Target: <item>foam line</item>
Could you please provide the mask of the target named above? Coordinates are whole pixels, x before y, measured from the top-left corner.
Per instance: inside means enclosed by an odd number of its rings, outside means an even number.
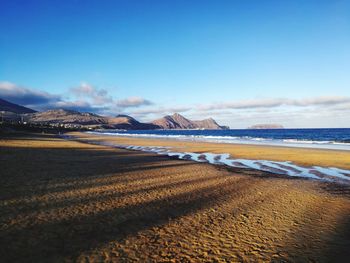
[[[348,170],[332,167],[322,167],[318,166],[306,167],[299,166],[288,161],[280,162],[276,161],[262,160],[236,159],[232,159],[229,154],[225,153],[223,154],[207,153],[179,152],[171,151],[171,147],[155,146],[145,146],[127,145],[115,144],[111,142],[97,141],[83,141],[91,144],[102,145],[111,147],[159,154],[197,162],[204,162],[216,165],[225,165],[231,167],[264,171],[276,174],[280,174],[295,177],[301,177],[325,181],[329,181],[350,184],[350,170]],[[66,139],[73,139],[75,137],[61,136]]]

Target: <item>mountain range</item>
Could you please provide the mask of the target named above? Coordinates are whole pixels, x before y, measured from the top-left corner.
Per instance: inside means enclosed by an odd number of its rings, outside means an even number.
[[[116,129],[138,130],[159,129],[229,129],[225,126],[220,126],[213,118],[195,121],[190,120],[177,113],[165,116],[164,117],[153,121],[149,123],[143,123],[138,121],[132,117],[127,115],[119,115],[112,117],[101,116],[96,114],[63,109],[56,109],[39,112],[37,112],[31,109],[0,99],[0,111],[21,115],[26,122],[32,123],[64,124],[86,126],[92,126],[97,128]]]

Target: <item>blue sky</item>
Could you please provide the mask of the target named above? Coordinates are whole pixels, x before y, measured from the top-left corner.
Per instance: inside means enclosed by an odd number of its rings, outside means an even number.
[[[213,117],[221,123],[238,129],[258,123],[278,122],[288,127],[349,127],[350,119],[350,1],[154,1],[29,1],[3,0],[0,4],[0,97],[38,109],[57,108],[67,108],[91,111],[111,115],[121,113],[130,114],[141,120],[147,121],[175,111],[194,119]]]

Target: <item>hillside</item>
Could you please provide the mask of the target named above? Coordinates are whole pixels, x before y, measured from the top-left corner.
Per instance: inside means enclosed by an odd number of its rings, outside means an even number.
[[[220,126],[215,120],[211,118],[203,120],[195,121],[190,120],[177,113],[176,113],[172,115],[168,115],[162,118],[153,121],[152,123],[159,126],[163,129],[225,129],[228,127],[224,126]]]
[[[196,121],[192,121],[192,123],[194,123],[197,128],[208,129],[226,129],[226,127],[220,126],[213,118],[209,118],[207,119]]]
[[[90,125],[96,125],[107,124],[108,122],[106,118],[95,114],[89,113],[82,113],[77,111],[69,110],[59,109],[57,110],[50,110],[42,112],[38,112],[30,114],[26,114],[25,117],[26,121],[36,123],[56,123],[69,124]]]
[[[98,126],[102,128],[111,129],[131,129],[135,130],[146,129],[156,129],[161,127],[156,125],[147,123],[142,123],[131,117],[126,115],[118,115],[115,117],[106,117],[91,113],[82,113],[77,111],[69,110],[60,109],[56,110],[50,110],[42,112],[38,112],[30,114],[25,114],[25,121],[32,123],[48,123],[55,124],[57,123],[62,124],[87,125],[91,125]]]
[[[176,113],[172,115],[163,116],[165,117],[156,120],[152,122],[154,124],[159,126],[163,129],[195,129],[196,127],[196,125],[181,115],[177,113]]]
[[[143,123],[138,121],[132,117],[127,115],[118,115],[114,117],[110,117],[102,116],[92,113],[63,109],[54,109],[41,112],[37,112],[31,109],[0,99],[0,111],[3,111],[2,118],[23,120],[29,123],[58,124],[76,125],[85,126],[92,126],[96,128],[117,129],[138,130],[161,129],[227,129],[228,127],[219,125],[215,120],[211,118],[202,120],[192,121],[177,113],[165,116],[150,123]]]
[[[28,113],[32,113],[36,112],[36,111],[26,107],[4,100],[0,98],[0,111],[4,111],[19,114]]]
[[[153,124],[147,123],[142,123],[131,117],[127,115],[117,115],[116,117],[108,118],[107,117],[108,124],[104,126],[106,127],[104,128],[124,129],[143,130],[153,129],[157,129],[161,127],[158,126]]]

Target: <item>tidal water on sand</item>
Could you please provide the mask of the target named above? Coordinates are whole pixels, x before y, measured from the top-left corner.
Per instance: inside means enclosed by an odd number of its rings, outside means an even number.
[[[333,167],[322,167],[318,166],[304,167],[288,161],[280,162],[282,161],[258,160],[253,160],[236,158],[232,158],[230,154],[224,153],[220,154],[207,152],[203,153],[187,152],[179,152],[170,147],[162,146],[142,146],[121,144],[117,144],[113,142],[88,140],[87,143],[107,146],[116,148],[154,153],[191,161],[207,163],[215,165],[223,165],[231,167],[246,169],[251,169],[263,171],[286,176],[296,177],[300,177],[330,182],[335,182],[347,184],[350,184],[350,170],[341,169]],[[65,136],[66,139],[73,139],[75,137]]]

